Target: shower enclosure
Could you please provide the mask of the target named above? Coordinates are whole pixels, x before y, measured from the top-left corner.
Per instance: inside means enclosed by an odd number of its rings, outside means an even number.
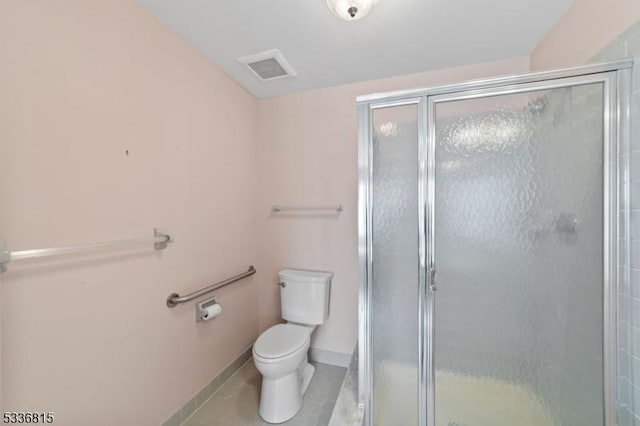
[[[617,316],[617,288],[627,282],[628,232],[627,138],[629,61],[496,79],[428,89],[366,96],[358,98],[360,130],[359,235],[361,289],[360,296],[360,401],[365,410],[365,426],[612,426],[616,424],[616,344]]]

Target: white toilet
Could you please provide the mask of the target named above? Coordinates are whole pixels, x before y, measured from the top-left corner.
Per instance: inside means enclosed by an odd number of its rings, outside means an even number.
[[[260,334],[253,347],[253,359],[257,369],[263,375],[259,408],[259,414],[267,423],[282,423],[292,418],[298,411],[302,404],[303,396],[309,385],[315,369],[308,361],[307,351],[310,345],[310,337],[316,326],[324,323],[328,316],[331,279],[334,273],[326,272],[286,269],[279,272],[282,317],[287,323],[274,325]]]

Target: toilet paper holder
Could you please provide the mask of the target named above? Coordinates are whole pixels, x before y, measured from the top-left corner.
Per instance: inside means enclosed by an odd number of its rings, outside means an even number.
[[[217,302],[214,296],[211,298],[206,300],[202,302],[196,304],[196,311],[195,309],[196,317],[196,322],[203,322],[207,320],[208,319],[203,318],[207,313],[207,308],[218,303]]]

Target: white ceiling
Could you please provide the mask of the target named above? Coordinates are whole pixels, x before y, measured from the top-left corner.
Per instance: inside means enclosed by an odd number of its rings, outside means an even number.
[[[257,97],[262,98],[317,88],[518,56],[528,55],[569,6],[572,0],[379,0],[369,15],[358,21],[343,21],[333,15],[323,0],[137,0]],[[298,73],[297,77],[261,82],[236,58],[274,48],[278,48]]]

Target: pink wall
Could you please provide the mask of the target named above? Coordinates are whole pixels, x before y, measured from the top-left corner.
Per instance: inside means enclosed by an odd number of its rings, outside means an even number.
[[[329,321],[318,330],[312,343],[315,348],[343,353],[351,353],[357,340],[358,288],[357,265],[357,133],[356,96],[372,93],[432,86],[478,78],[525,72],[529,70],[528,57],[465,66],[317,90],[276,98],[260,100],[258,106],[259,197],[260,267],[264,278],[261,283],[260,304],[261,308],[260,325],[262,330],[279,320],[279,296],[277,284],[277,270],[283,267],[308,268],[334,271]],[[272,204],[344,204],[344,211],[336,218],[311,218],[272,216],[269,209]]]
[[[585,64],[595,55],[626,29],[640,19],[640,2],[636,0],[575,0],[558,22],[547,34],[534,50],[531,55],[531,70],[537,70],[580,65]]]
[[[63,0],[55,1],[6,1],[0,3],[0,233],[14,250],[150,236],[154,226],[167,226],[176,242],[159,255],[147,249],[10,265],[10,271],[2,275],[2,405],[5,410],[55,411],[57,425],[159,425],[255,340],[258,332],[258,276],[216,292],[225,313],[211,322],[195,324],[193,304],[169,310],[164,303],[169,292],[185,293],[244,270],[257,259],[255,198],[257,152],[255,126],[258,101],[131,0],[99,1]]]
[[[348,85],[258,101],[131,0],[96,1],[0,2],[0,211],[0,233],[15,250],[149,236],[154,226],[167,226],[177,241],[159,255],[148,248],[10,265],[10,271],[2,275],[0,318],[3,410],[56,411],[57,423],[66,425],[161,424],[256,339],[258,332],[280,319],[276,271],[284,266],[335,271],[330,321],[317,332],[313,347],[350,354],[357,335],[357,252],[356,248],[357,130],[355,99],[360,94],[436,85],[475,78],[528,71],[528,57]],[[195,324],[193,304],[169,310],[164,301],[170,292],[184,293],[244,270],[255,263],[260,274],[217,292],[225,313],[212,322]],[[344,204],[345,212],[334,218],[271,217],[269,207],[274,204]]]

